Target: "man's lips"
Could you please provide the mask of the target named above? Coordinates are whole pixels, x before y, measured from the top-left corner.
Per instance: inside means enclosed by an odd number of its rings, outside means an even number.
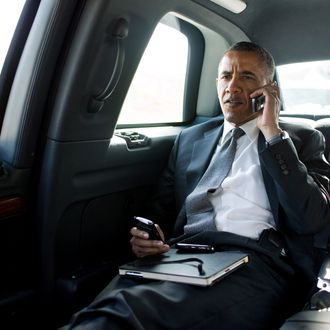
[[[245,103],[239,99],[233,99],[231,98],[229,99],[224,100],[224,104],[239,105]]]

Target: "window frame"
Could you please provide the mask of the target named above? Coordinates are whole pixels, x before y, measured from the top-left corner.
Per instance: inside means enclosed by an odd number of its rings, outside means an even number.
[[[205,42],[202,32],[194,25],[174,15],[179,24],[179,31],[187,37],[188,41],[188,51],[187,66],[184,89],[183,98],[182,121],[174,122],[152,123],[148,123],[116,124],[116,130],[119,129],[146,127],[181,126],[191,123],[195,119],[197,106],[199,83],[201,75],[204,56]],[[160,20],[157,24],[162,21]]]

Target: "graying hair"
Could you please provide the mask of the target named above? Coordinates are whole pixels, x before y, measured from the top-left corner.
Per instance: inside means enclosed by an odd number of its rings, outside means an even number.
[[[250,42],[242,41],[235,44],[230,47],[226,52],[233,51],[240,51],[253,52],[258,55],[260,59],[264,62],[267,70],[267,75],[269,80],[272,81],[274,77],[275,73],[275,62],[273,57],[267,50],[256,44],[252,42]]]

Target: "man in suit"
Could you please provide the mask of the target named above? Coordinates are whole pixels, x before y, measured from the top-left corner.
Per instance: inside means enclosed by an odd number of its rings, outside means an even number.
[[[306,126],[296,125],[279,121],[280,102],[278,86],[273,81],[275,67],[271,54],[254,43],[241,42],[231,47],[224,55],[220,63],[217,81],[217,91],[223,115],[182,131],[177,138],[154,199],[152,217],[171,239],[166,243],[149,239],[148,234],[136,228],[131,229],[131,243],[133,252],[139,257],[166,252],[176,241],[213,244],[219,250],[239,250],[250,253],[250,263],[208,288],[165,282],[140,283],[131,279],[117,278],[101,293],[91,305],[74,316],[69,329],[245,329],[262,330],[277,329],[283,321],[299,304],[295,305],[315,283],[317,270],[315,262],[315,246],[325,247],[329,234],[329,188],[330,166],[323,156],[324,139],[319,132]],[[197,186],[229,132],[239,126],[245,134],[238,138],[236,154],[230,171],[219,187],[209,192],[207,197],[212,209],[212,218],[202,217],[197,224],[186,203],[195,194]],[[260,96],[265,98],[263,110],[254,113],[251,108],[252,99]]]

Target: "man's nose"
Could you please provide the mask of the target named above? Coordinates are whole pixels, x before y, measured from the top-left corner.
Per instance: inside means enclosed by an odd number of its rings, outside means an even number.
[[[242,91],[241,86],[240,88],[239,79],[238,81],[237,77],[233,76],[228,83],[227,88],[226,86],[226,91],[230,93],[237,93]]]

